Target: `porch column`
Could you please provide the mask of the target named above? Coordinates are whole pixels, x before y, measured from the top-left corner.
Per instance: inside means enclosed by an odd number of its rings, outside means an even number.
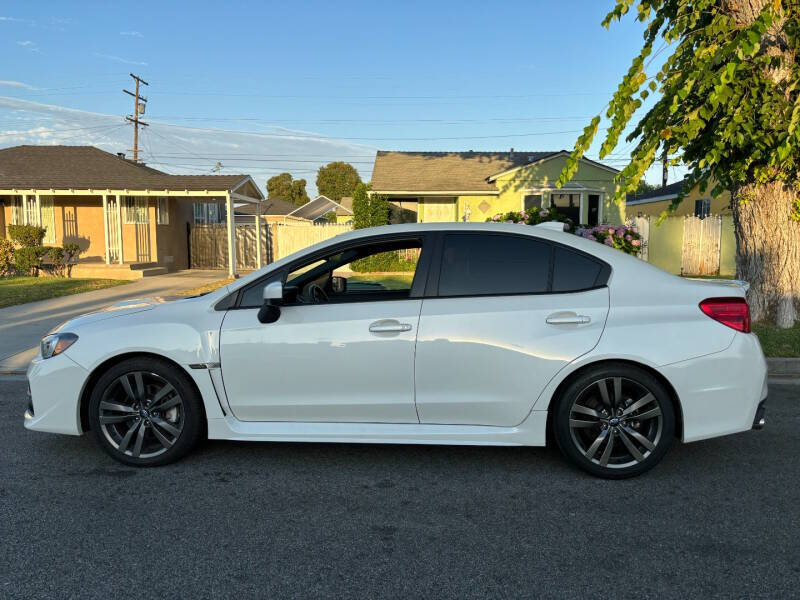
[[[119,250],[118,255],[118,263],[123,265],[123,240],[122,229],[123,223],[122,219],[121,196],[117,195],[116,198],[117,222],[118,224],[117,230],[118,240],[118,246]]]
[[[105,253],[105,264],[110,264],[110,260],[109,247],[110,244],[108,226],[108,208],[107,195],[103,194],[102,198],[103,216],[104,233]]]
[[[37,189],[35,193],[35,204],[36,210],[37,224],[40,228],[42,226],[41,209],[40,195]]]
[[[226,193],[226,206],[228,247],[229,267],[229,275],[234,278],[237,277],[236,258],[236,242],[234,218],[234,208],[230,193]]]
[[[256,209],[255,224],[256,246],[256,259],[257,269],[259,269],[263,266],[262,261],[261,234],[260,204],[259,202]]]

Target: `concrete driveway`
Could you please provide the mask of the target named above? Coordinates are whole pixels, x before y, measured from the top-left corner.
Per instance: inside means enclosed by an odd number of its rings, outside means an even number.
[[[115,302],[133,298],[165,296],[207,284],[225,277],[227,273],[217,270],[187,270],[165,275],[149,277],[125,285],[73,295],[18,305],[0,309],[0,374],[19,374],[24,373],[30,360],[35,356],[40,339],[57,325],[76,316],[97,310]]]

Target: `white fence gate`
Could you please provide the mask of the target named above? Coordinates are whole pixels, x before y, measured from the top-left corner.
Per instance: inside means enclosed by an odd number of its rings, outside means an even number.
[[[715,275],[719,273],[720,265],[721,218],[717,216],[709,216],[703,219],[693,216],[685,216],[683,224],[683,239],[681,263],[681,274],[698,275]]]

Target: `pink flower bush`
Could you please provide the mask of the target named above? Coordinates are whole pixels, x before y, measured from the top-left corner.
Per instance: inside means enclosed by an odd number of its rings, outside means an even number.
[[[632,255],[637,255],[641,248],[641,238],[636,227],[625,225],[611,225],[605,224],[592,227],[586,226],[575,226],[570,219],[558,213],[556,208],[534,208],[528,210],[508,212],[495,215],[486,221],[491,222],[508,222],[526,225],[534,225],[544,222],[554,221],[565,223],[565,231],[571,232],[588,240],[599,242]]]

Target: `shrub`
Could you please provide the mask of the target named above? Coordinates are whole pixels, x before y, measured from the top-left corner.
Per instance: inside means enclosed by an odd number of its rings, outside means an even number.
[[[636,227],[628,225],[599,225],[594,227],[584,226],[575,227],[571,220],[558,213],[556,209],[534,208],[529,211],[503,213],[486,220],[492,222],[509,222],[535,225],[543,222],[556,221],[565,223],[565,230],[590,240],[599,242],[632,255],[637,255],[641,250],[641,238]]]
[[[72,267],[76,259],[82,251],[78,245],[73,243],[65,244],[61,247],[50,247],[46,248],[46,256],[50,264],[46,267],[54,276],[65,277],[70,277]]]
[[[14,267],[14,245],[10,240],[0,239],[0,277],[8,277],[13,273]]]
[[[18,273],[37,276],[43,260],[48,253],[49,249],[41,246],[28,246],[19,248],[14,251],[15,268]]]
[[[599,242],[622,251],[628,254],[637,255],[641,249],[641,238],[636,227],[627,225],[599,225],[594,227],[588,228],[579,227],[575,232],[575,234],[590,240]]]
[[[485,220],[488,222],[507,222],[520,223],[530,225],[536,225],[543,222],[563,222],[566,226],[566,230],[571,232],[574,226],[573,222],[568,218],[560,213],[554,208],[541,208],[535,207],[526,211],[514,211],[498,214]]]
[[[10,225],[7,227],[9,238],[18,245],[24,247],[33,247],[42,245],[42,241],[46,233],[46,228],[33,225]]]

